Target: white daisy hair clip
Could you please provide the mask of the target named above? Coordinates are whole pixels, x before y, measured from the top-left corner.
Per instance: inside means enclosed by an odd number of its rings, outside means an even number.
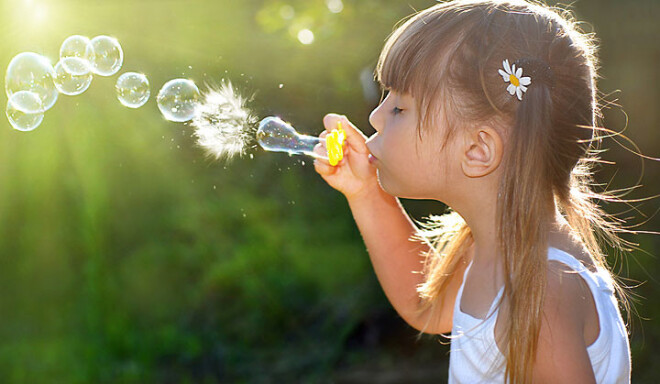
[[[532,82],[533,77],[535,81],[547,84],[550,88],[554,88],[554,75],[550,67],[545,61],[538,59],[532,59],[524,58],[515,61],[511,66],[506,58],[502,63],[504,69],[497,69],[505,82],[510,83],[506,90],[512,95],[516,95],[518,99],[522,101],[522,97]],[[530,76],[522,76],[525,72]]]
[[[527,86],[531,84],[531,77],[523,77],[523,68],[521,67],[516,68],[515,62],[511,67],[507,58],[503,63],[504,70],[500,69],[498,71],[501,76],[502,76],[504,81],[510,83],[508,87],[507,86],[507,91],[512,95],[516,94],[518,99],[522,101],[522,94],[527,91]]]

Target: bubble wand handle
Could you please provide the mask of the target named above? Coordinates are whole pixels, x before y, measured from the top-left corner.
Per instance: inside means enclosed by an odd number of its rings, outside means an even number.
[[[271,116],[263,119],[260,123],[256,136],[257,140],[261,147],[268,151],[285,152],[291,155],[302,154],[314,157],[327,159],[331,165],[336,166],[343,157],[343,144],[345,140],[345,134],[339,122],[338,129],[334,130],[327,135],[325,140],[327,151],[327,157],[314,152],[315,146],[320,143],[322,139],[312,136],[300,134],[288,123],[285,122],[278,117]]]

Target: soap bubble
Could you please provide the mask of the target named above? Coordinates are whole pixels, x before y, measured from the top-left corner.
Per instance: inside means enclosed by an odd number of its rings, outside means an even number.
[[[310,156],[319,157],[313,149],[322,141],[317,137],[300,134],[289,124],[277,117],[272,116],[264,118],[260,123],[256,136],[258,142],[264,149],[269,151],[286,152],[292,155],[297,154],[305,154]]]
[[[81,60],[75,61],[67,60],[61,62],[65,70],[73,75],[86,75],[91,69],[89,63],[93,55],[93,49],[89,38],[78,35],[74,35],[67,38],[62,44],[60,50],[60,59],[63,60],[69,58],[77,58]],[[69,64],[75,64],[70,67]]]
[[[118,79],[115,87],[118,99],[124,106],[131,108],[139,108],[147,102],[150,96],[149,82],[145,75],[133,72],[128,72],[121,75]]]
[[[11,125],[16,129],[22,131],[31,131],[40,125],[44,117],[43,106],[41,99],[37,93],[29,91],[19,91],[12,94],[8,100],[6,110],[6,115]]]
[[[38,54],[30,52],[25,52],[17,55],[12,59],[7,69],[5,80],[5,89],[8,97],[19,91],[30,91],[36,93],[41,100],[44,111],[50,109],[55,103],[58,97],[58,93],[53,81],[55,76],[55,72],[53,67],[47,58]]]
[[[200,99],[200,93],[198,87],[191,80],[183,79],[175,79],[168,82],[162,87],[157,96],[157,103],[160,110],[164,117],[168,120],[176,122],[184,122],[190,120],[194,117],[196,107]]]
[[[54,83],[58,91],[63,94],[72,96],[81,94],[88,89],[92,81],[92,74],[91,72],[81,75],[75,75],[67,71],[66,68],[75,68],[80,69],[80,67],[85,65],[84,60],[74,57],[69,57],[60,60],[55,67],[55,74]]]
[[[266,150],[271,151],[286,152],[291,155],[298,154],[304,154],[314,157],[327,159],[332,166],[337,165],[344,157],[343,147],[345,140],[345,132],[342,128],[340,122],[324,139],[317,137],[305,135],[298,133],[290,124],[275,116],[265,117],[260,123],[256,134],[257,142]],[[316,146],[323,142],[325,140],[326,148],[326,155],[321,155],[315,151]]]
[[[91,64],[91,70],[96,74],[103,76],[109,76],[113,75],[119,71],[123,63],[123,51],[118,41],[114,38],[102,35],[93,38],[90,42],[92,47]]]

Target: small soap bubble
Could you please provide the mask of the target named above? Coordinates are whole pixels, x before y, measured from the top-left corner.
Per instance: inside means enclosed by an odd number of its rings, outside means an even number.
[[[90,61],[93,55],[93,50],[90,39],[84,36],[78,35],[73,35],[64,40],[60,48],[60,60],[66,71],[74,75],[84,75],[90,72],[91,68]],[[65,60],[69,58],[76,58],[80,60]]]
[[[160,110],[163,115],[167,120],[175,122],[185,122],[192,119],[195,115],[195,110],[200,100],[200,93],[198,88],[192,80],[182,79],[175,79],[169,81],[162,87],[157,96],[157,103]]]
[[[117,40],[111,37],[102,35],[93,38],[90,42],[92,49],[92,53],[90,62],[92,72],[101,76],[109,76],[113,75],[119,71],[123,63],[123,52],[121,46]]]
[[[88,71],[86,74],[80,75],[75,75],[67,71],[67,68],[75,67],[78,65],[85,65],[80,63],[82,60],[75,57],[69,57],[60,60],[55,66],[55,73],[54,82],[55,86],[60,93],[71,96],[78,95],[86,91],[89,87],[93,78],[92,73]],[[78,64],[74,64],[77,60]]]
[[[22,131],[29,131],[33,130],[39,126],[43,120],[44,117],[43,106],[41,99],[37,93],[29,91],[19,91],[14,93],[9,97],[6,108],[6,115],[11,125],[16,129]]]
[[[5,89],[8,97],[19,91],[30,91],[36,93],[41,100],[44,111],[50,109],[55,103],[58,96],[58,92],[54,84],[55,71],[49,60],[43,56],[30,52],[25,52],[17,55],[13,58],[7,68],[5,79]]]
[[[150,96],[150,88],[148,80],[145,75],[133,72],[128,72],[121,75],[118,79],[115,87],[118,100],[125,106],[131,108],[139,108],[147,102]]]
[[[76,57],[67,57],[60,59],[60,63],[65,71],[72,75],[79,76],[90,74],[90,67],[88,62],[83,59]]]

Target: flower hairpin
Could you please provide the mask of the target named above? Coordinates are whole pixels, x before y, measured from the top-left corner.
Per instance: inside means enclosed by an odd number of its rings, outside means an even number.
[[[507,58],[503,63],[504,70],[500,69],[498,70],[499,74],[503,77],[503,80],[510,83],[508,87],[507,86],[507,91],[512,95],[516,94],[517,98],[522,101],[522,94],[527,91],[527,86],[531,84],[531,77],[522,77],[523,71],[521,67],[517,68],[515,64],[510,66]]]

